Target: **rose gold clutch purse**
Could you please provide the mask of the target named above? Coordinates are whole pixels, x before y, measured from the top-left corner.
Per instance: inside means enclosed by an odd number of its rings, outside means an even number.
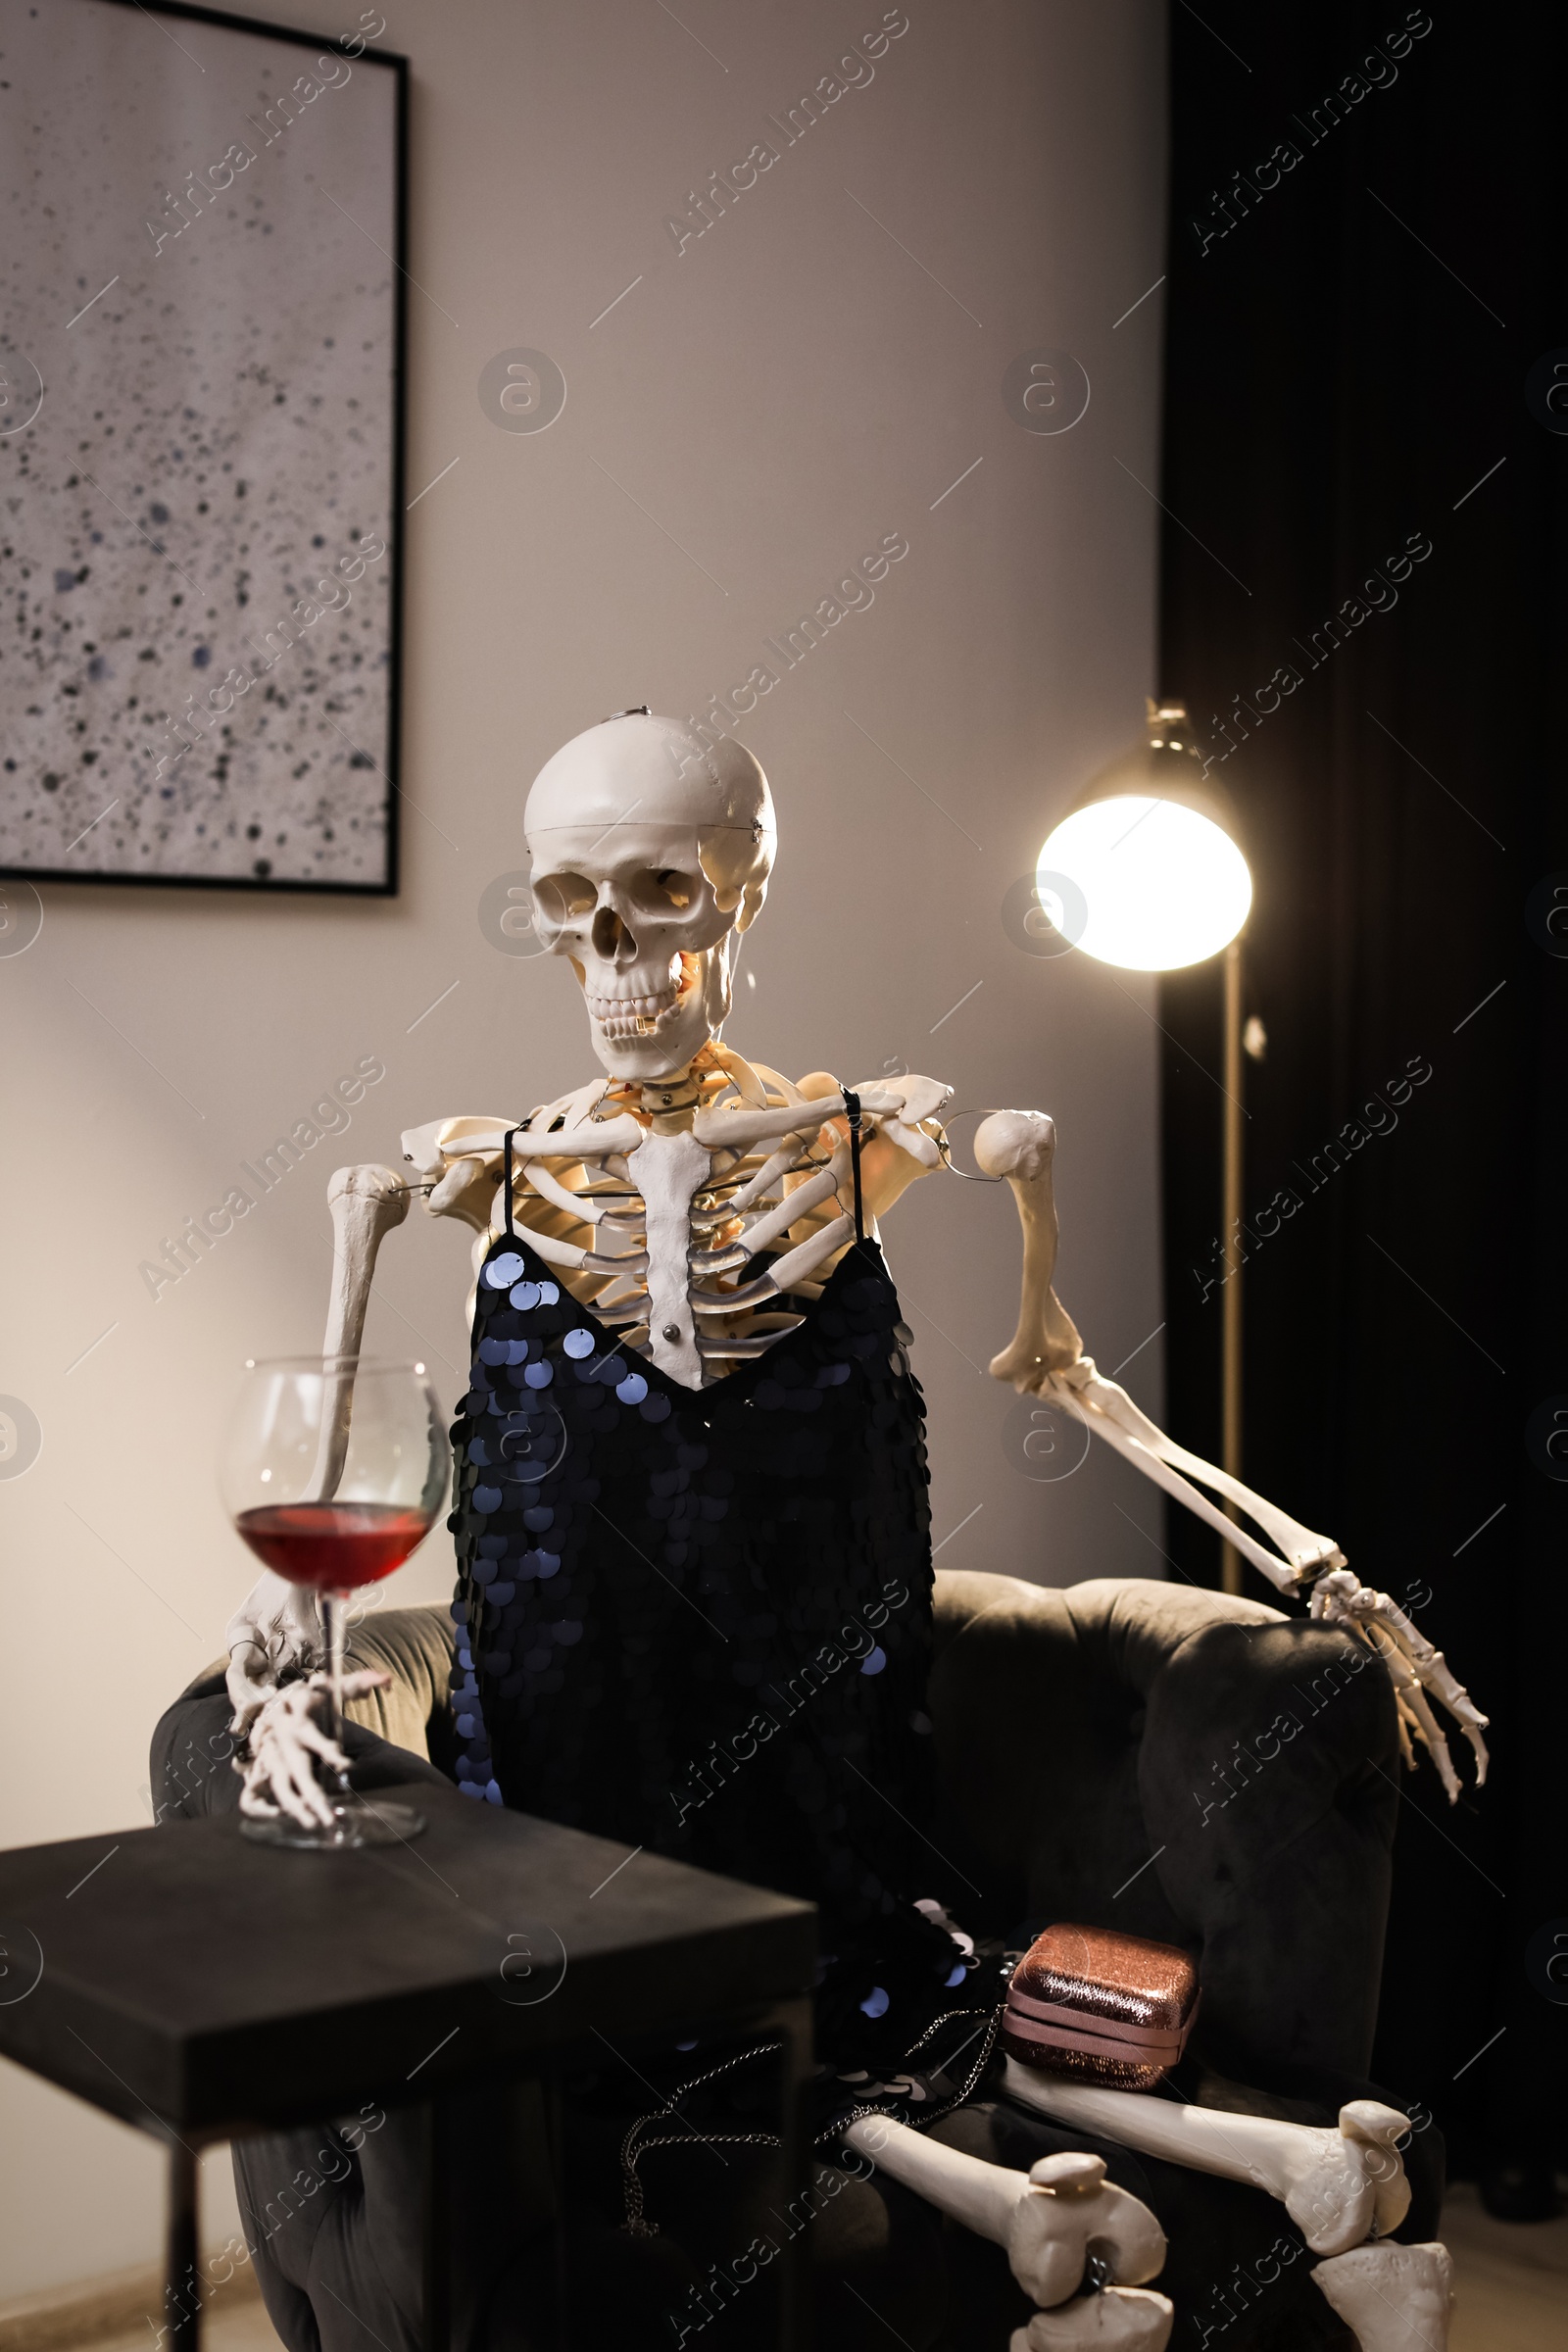
[[[1012,1971],[1002,2029],[1003,2045],[1020,2062],[1086,2082],[1130,2089],[1152,2088],[1180,2059],[1199,2009],[1199,1984],[1195,1962],[1180,1949],[1112,1931],[1056,1924],[1041,1935]]]

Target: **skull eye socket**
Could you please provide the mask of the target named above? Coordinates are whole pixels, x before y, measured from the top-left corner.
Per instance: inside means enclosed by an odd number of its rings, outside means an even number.
[[[545,876],[534,885],[534,894],[547,919],[559,924],[592,911],[597,903],[596,886],[582,875],[567,871]]]
[[[684,912],[691,907],[698,894],[696,878],[675,867],[649,871],[639,878],[639,896],[662,901],[675,911]]]

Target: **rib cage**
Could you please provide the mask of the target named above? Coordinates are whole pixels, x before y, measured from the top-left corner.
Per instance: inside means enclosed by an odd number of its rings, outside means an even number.
[[[812,1263],[789,1281],[790,1298],[814,1299],[854,1233],[830,1234],[853,1210],[853,1179],[848,1142],[822,1149],[821,1123],[844,1108],[841,1095],[821,1099],[817,1128],[795,1142],[742,1152],[713,1151],[709,1181],[691,1201],[688,1295],[697,1321],[705,1386],[735,1362],[761,1354],[803,1319],[784,1305],[772,1272],[736,1282],[759,1248],[772,1249],[777,1260],[803,1255]],[[597,1168],[586,1159],[546,1169],[527,1156],[527,1144],[570,1124],[569,1107],[548,1105],[533,1113],[514,1142],[514,1221],[532,1242],[583,1250],[579,1265],[558,1267],[559,1276],[577,1299],[615,1329],[626,1350],[650,1359],[645,1204],[623,1154],[612,1154]],[[693,1109],[710,1111],[749,1102],[752,1107],[781,1108],[805,1102],[798,1090],[772,1071],[758,1071],[756,1096],[726,1070],[704,1073]],[[810,1195],[797,1215],[787,1214],[792,1192]],[[606,1250],[606,1241],[631,1243],[630,1250]]]

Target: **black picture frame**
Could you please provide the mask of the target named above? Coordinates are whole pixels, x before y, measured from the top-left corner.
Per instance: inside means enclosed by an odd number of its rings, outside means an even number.
[[[0,861],[0,881],[121,889],[239,892],[378,899],[397,897],[401,882],[401,787],[407,436],[409,99],[410,62],[405,54],[365,45],[357,54],[342,47],[355,34],[320,35],[243,15],[189,4],[189,0],[159,0],[151,12],[137,0],[93,0],[96,6],[202,24],[303,49],[351,55],[356,66],[372,66],[393,74],[393,304],[391,376],[390,512],[387,550],[391,564],[386,624],[387,679],[383,819],[385,851],[381,877],[374,881],[321,880],[302,876],[183,874],[60,868]]]

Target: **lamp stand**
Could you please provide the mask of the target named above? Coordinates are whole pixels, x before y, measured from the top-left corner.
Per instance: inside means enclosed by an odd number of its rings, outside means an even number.
[[[1244,1149],[1243,952],[1240,933],[1226,949],[1224,974],[1223,1250],[1221,1412],[1223,1468],[1232,1477],[1241,1478],[1243,1454],[1243,1207]],[[1227,1593],[1240,1594],[1243,1589],[1243,1558],[1235,1547],[1221,1541],[1221,1584]],[[1227,1518],[1239,1523],[1241,1513],[1227,1500],[1223,1505]]]

